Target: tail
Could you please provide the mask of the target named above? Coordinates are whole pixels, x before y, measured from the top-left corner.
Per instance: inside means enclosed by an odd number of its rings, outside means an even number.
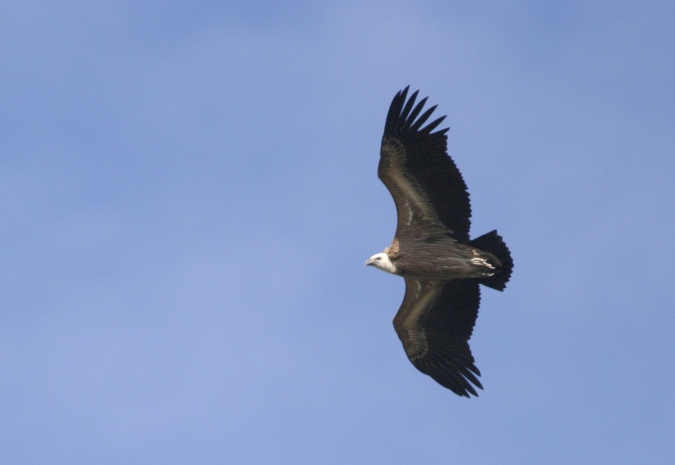
[[[510,252],[503,240],[501,236],[498,235],[496,230],[494,230],[470,241],[468,245],[487,252],[495,256],[499,261],[501,266],[497,266],[497,272],[491,276],[479,279],[480,283],[497,290],[503,291],[512,274],[513,262]]]

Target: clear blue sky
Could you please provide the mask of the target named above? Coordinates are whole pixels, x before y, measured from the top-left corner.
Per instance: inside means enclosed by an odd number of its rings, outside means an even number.
[[[675,464],[675,246],[675,4],[671,1],[609,2],[587,1],[358,1],[342,2],[63,2],[5,1],[0,6],[0,458],[2,464],[602,464]],[[403,280],[362,266],[367,257],[388,245],[396,228],[393,202],[375,174],[385,114],[395,92],[408,84],[430,98],[451,128],[448,147],[470,187],[474,237],[497,227],[514,253],[515,272],[504,294],[485,289],[472,345],[485,389],[477,399],[461,399],[420,373],[408,362],[390,322],[403,296]]]

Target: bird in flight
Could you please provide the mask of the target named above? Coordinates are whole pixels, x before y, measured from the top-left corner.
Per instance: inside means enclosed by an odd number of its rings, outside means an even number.
[[[415,367],[458,395],[467,397],[478,395],[474,387],[483,388],[478,378],[480,374],[468,344],[477,317],[480,300],[480,284],[503,292],[512,273],[513,263],[509,250],[495,230],[471,240],[469,235],[471,210],[467,187],[453,160],[447,154],[447,128],[433,132],[446,117],[440,117],[423,127],[434,111],[436,105],[423,112],[427,97],[415,104],[419,90],[408,97],[409,86],[395,95],[388,112],[381,147],[378,176],[392,195],[397,211],[397,229],[391,245],[368,259],[365,264],[404,277],[406,289],[403,301],[394,319],[394,326],[408,357]]]

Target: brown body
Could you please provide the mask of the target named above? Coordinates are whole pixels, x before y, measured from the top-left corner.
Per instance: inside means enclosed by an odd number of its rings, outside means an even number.
[[[480,278],[492,275],[497,267],[501,266],[499,260],[490,253],[459,243],[447,234],[429,234],[424,231],[416,231],[413,227],[400,239],[396,238],[395,242],[399,247],[390,246],[388,255],[397,268],[397,274],[407,277],[447,280],[466,278]],[[422,239],[406,240],[407,233]],[[398,252],[392,253],[392,249]]]

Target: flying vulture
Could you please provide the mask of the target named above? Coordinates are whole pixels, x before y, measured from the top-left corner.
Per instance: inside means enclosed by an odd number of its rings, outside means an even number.
[[[471,240],[469,234],[471,210],[467,187],[453,160],[447,154],[447,128],[433,132],[446,116],[440,117],[423,127],[436,108],[432,107],[423,112],[427,97],[415,104],[419,90],[407,98],[407,87],[394,97],[387,115],[381,147],[378,176],[392,195],[397,211],[397,229],[391,245],[368,259],[365,264],[404,277],[406,288],[404,298],[393,322],[406,354],[415,367],[458,395],[468,397],[478,395],[474,387],[483,388],[479,380],[480,372],[476,366],[468,344],[477,316],[480,300],[480,284],[500,291],[504,290],[512,272],[513,264],[509,249],[495,230]]]

